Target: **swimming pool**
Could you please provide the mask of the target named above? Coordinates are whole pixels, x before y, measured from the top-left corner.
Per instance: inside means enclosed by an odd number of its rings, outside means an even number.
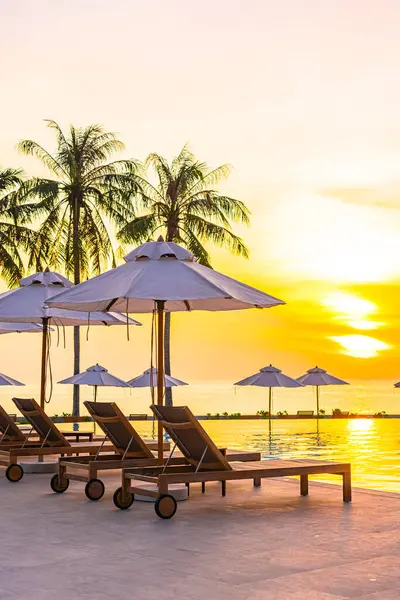
[[[218,446],[236,449],[247,449],[260,451],[263,459],[312,458],[324,460],[334,460],[352,462],[352,480],[354,486],[400,493],[400,419],[333,419],[309,420],[305,419],[285,420],[263,420],[205,420],[200,422]],[[135,421],[133,425],[140,434],[148,438],[152,437],[153,429],[152,422]],[[93,430],[93,423],[79,423],[79,430]],[[337,482],[337,478],[325,475],[319,479]],[[65,424],[60,426],[66,430],[74,426]]]
[[[296,458],[312,458],[324,460],[333,460],[348,461],[352,463],[352,478],[354,486],[396,492],[400,493],[400,419],[327,419],[325,420],[279,420],[271,421],[271,428],[268,420],[206,420],[201,423],[218,446],[240,449],[252,449],[262,452],[262,459]],[[152,431],[152,423],[136,422],[134,424],[138,431],[149,436]],[[321,479],[337,482],[337,478],[325,476]]]

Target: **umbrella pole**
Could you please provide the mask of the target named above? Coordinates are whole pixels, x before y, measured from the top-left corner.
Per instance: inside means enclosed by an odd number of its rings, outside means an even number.
[[[42,318],[42,345],[41,368],[41,375],[40,398],[40,406],[44,411],[45,405],[46,383],[46,371],[47,345],[48,325],[49,317]]]
[[[157,316],[158,320],[157,323],[158,335],[157,348],[158,352],[157,361],[157,405],[162,406],[163,404],[164,382],[164,311],[165,301],[158,300],[156,301],[157,307]],[[163,461],[163,428],[161,422],[158,420],[158,459],[161,464]]]
[[[319,386],[316,386],[316,392],[317,408],[317,418],[319,418]]]
[[[269,418],[271,421],[272,411],[272,387],[269,387]]]
[[[94,402],[98,401],[97,400],[97,386],[94,386]]]

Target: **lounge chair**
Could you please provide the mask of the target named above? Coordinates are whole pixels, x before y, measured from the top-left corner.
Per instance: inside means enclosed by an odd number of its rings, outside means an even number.
[[[31,425],[40,439],[35,441],[29,441],[29,435],[23,437],[23,442],[19,439],[15,442],[11,441],[0,444],[0,466],[6,466],[6,478],[12,482],[17,482],[22,478],[24,473],[22,467],[18,462],[18,458],[37,457],[42,457],[49,455],[95,454],[101,451],[109,451],[112,447],[111,445],[101,447],[97,444],[92,443],[82,444],[72,444],[68,441],[34,399],[20,399],[14,398],[13,400],[19,410]],[[19,435],[13,429],[13,436]],[[7,434],[12,430],[9,427]]]
[[[158,464],[150,448],[136,431],[115,403],[111,402],[83,402],[89,413],[104,432],[105,436],[102,443],[108,438],[113,443],[114,453],[91,456],[60,458],[58,471],[51,480],[51,487],[54,492],[62,493],[67,490],[70,480],[81,481],[85,483],[85,494],[91,500],[98,500],[103,496],[105,489],[104,484],[97,476],[99,471],[121,469],[126,467],[144,465],[153,465]],[[169,450],[170,444],[165,442],[164,449]]]
[[[303,418],[312,417],[313,417],[314,413],[314,410],[298,410],[297,413],[297,417]]]
[[[23,434],[14,420],[4,409],[0,404],[0,444],[2,445],[5,443],[18,443],[23,444],[26,440],[26,436]]]
[[[151,408],[175,444],[164,466],[149,467],[145,469],[134,468],[124,470],[122,476],[122,487],[117,489],[114,495],[114,503],[118,508],[127,509],[132,505],[135,493],[155,498],[155,512],[160,518],[168,519],[174,516],[177,508],[176,500],[168,492],[168,486],[177,483],[189,483],[213,481],[221,482],[223,497],[226,492],[226,481],[252,479],[255,487],[260,487],[262,478],[275,477],[300,476],[300,491],[303,496],[308,495],[308,476],[312,474],[330,473],[340,475],[343,480],[343,502],[351,501],[351,468],[349,463],[339,463],[310,460],[283,460],[257,461],[248,463],[228,461],[216,446],[190,410],[186,407],[165,407],[152,405]],[[176,446],[185,457],[188,464],[184,466],[171,464],[171,459]],[[153,490],[133,487],[132,479],[156,484],[157,489]]]
[[[89,413],[105,434],[104,441],[108,438],[116,449],[116,453],[92,456],[59,458],[59,472],[54,475],[51,481],[51,488],[58,493],[62,493],[67,490],[70,480],[81,481],[85,483],[85,494],[91,500],[99,500],[104,494],[104,484],[98,477],[98,472],[101,471],[121,469],[138,466],[155,466],[159,463],[150,450],[149,446],[140,436],[129,421],[114,402],[97,402],[87,401],[83,402]],[[260,458],[260,453],[239,451],[227,451],[236,460],[256,460]],[[174,464],[186,464],[186,459],[182,456],[173,459]],[[170,442],[164,442],[164,448],[167,452],[170,448]]]

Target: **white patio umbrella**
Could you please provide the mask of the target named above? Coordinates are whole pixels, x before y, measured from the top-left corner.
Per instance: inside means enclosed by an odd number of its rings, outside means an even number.
[[[329,385],[348,385],[348,383],[343,380],[337,378],[327,373],[327,371],[316,366],[316,367],[311,369],[307,371],[308,372],[296,380],[301,383],[305,386],[316,386],[317,413],[317,417],[319,414],[319,387]]]
[[[256,386],[269,388],[269,418],[271,418],[272,410],[272,388],[277,387],[286,387],[288,388],[303,387],[303,384],[296,380],[282,373],[282,371],[270,364],[269,366],[262,368],[259,372],[236,383],[233,385],[244,386]]]
[[[40,405],[44,409],[45,402],[46,380],[46,363],[48,351],[48,335],[49,325],[66,326],[99,325],[108,326],[134,324],[139,325],[141,324],[131,319],[127,320],[126,316],[116,313],[109,313],[97,312],[88,314],[88,312],[70,311],[48,308],[45,304],[46,300],[60,291],[74,287],[72,282],[58,273],[52,272],[47,269],[43,272],[40,272],[20,280],[20,286],[0,295],[0,322],[37,323],[42,324],[42,349],[41,372]]]
[[[163,405],[164,379],[164,312],[201,310],[218,311],[252,308],[267,308],[285,303],[280,300],[197,263],[193,254],[177,244],[159,239],[155,242],[147,242],[129,253],[125,258],[126,263],[60,294],[48,301],[48,306],[63,309],[97,311],[121,310],[127,313],[157,312],[158,329],[157,360],[158,373],[157,386],[157,404]],[[158,454],[161,459],[163,455],[163,432],[161,423],[158,423]]]
[[[8,385],[13,386],[24,386],[25,384],[18,381],[6,375],[0,373],[0,386],[4,386]]]
[[[157,384],[158,372],[157,368],[153,367],[143,372],[143,374],[136,377],[132,379],[127,382],[130,386],[135,388],[150,387],[156,387]],[[185,386],[189,384],[171,376],[164,374],[164,383],[163,387],[170,387]]]
[[[72,376],[58,382],[60,384],[89,385],[94,387],[94,400],[96,403],[97,397],[97,389],[99,386],[116,387],[131,387],[128,383],[121,379],[109,373],[107,369],[98,364],[90,367],[83,372]]]
[[[42,325],[34,323],[14,323],[0,322],[0,335],[4,334],[13,333],[40,333],[43,329]]]

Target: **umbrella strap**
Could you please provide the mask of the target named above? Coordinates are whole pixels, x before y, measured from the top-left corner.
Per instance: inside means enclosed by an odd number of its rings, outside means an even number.
[[[126,302],[126,320],[127,336],[127,340],[129,343],[130,339],[129,324],[128,308],[129,310],[129,300],[127,297]]]
[[[89,311],[88,316],[88,323],[86,335],[86,341],[88,341],[89,337],[90,321],[91,314]]]
[[[50,393],[48,399],[45,398],[45,403],[49,404],[52,398],[53,392],[53,379],[51,361],[50,349],[51,345],[51,335],[49,329],[47,332],[47,347],[46,366],[48,370],[49,374],[50,384]]]
[[[60,338],[60,334],[59,327],[58,323],[56,323],[57,339],[57,347],[59,347]]]

